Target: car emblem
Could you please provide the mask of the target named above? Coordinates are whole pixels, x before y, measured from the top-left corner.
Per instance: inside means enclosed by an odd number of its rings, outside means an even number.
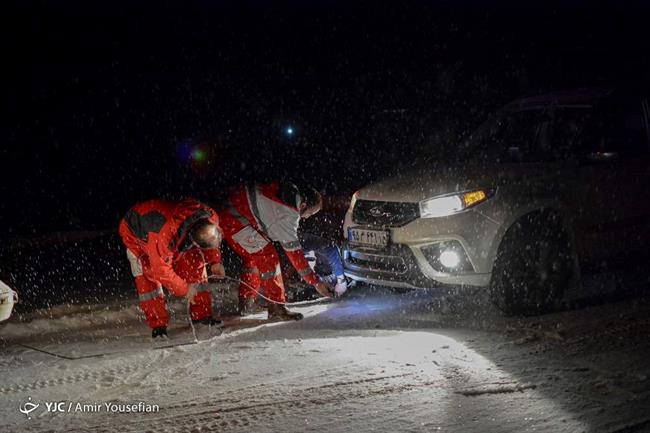
[[[370,208],[369,213],[374,217],[388,216],[388,213],[383,210],[380,206],[377,206]]]

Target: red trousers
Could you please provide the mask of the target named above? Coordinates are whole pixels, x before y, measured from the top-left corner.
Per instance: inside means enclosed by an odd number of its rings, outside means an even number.
[[[240,284],[239,295],[243,298],[254,298],[258,296],[258,292],[265,297],[275,302],[285,303],[285,292],[280,265],[279,255],[272,243],[252,226],[233,216],[228,210],[220,214],[220,223],[226,242],[243,260],[240,279],[255,289],[254,290],[244,284]],[[263,298],[259,300],[264,304]]]
[[[166,298],[161,285],[151,274],[147,256],[143,255],[138,256],[138,252],[127,249],[127,255],[130,262],[142,311],[145,315],[148,326],[153,329],[159,327],[168,326],[169,316],[166,306]],[[202,251],[197,248],[193,248],[180,255],[173,265],[175,272],[188,283],[203,283],[207,281],[206,267]],[[190,306],[190,320],[201,320],[212,316],[212,294],[207,288],[198,292]]]

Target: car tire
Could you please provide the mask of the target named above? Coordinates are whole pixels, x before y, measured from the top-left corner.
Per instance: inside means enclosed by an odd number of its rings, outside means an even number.
[[[571,283],[574,270],[573,253],[570,238],[555,214],[530,214],[514,223],[504,236],[498,251],[490,284],[490,297],[495,306],[507,316],[520,315],[530,316],[546,313],[558,305]]]

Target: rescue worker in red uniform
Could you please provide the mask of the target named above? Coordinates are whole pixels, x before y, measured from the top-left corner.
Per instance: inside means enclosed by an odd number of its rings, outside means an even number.
[[[141,308],[145,315],[148,326],[152,329],[152,338],[160,337],[166,338],[169,319],[163,287],[174,296],[184,297],[190,300],[190,317],[193,322],[214,325],[220,323],[212,318],[212,296],[206,284],[208,272],[217,276],[225,276],[225,271],[221,262],[220,245],[222,237],[218,216],[214,210],[193,199],[186,199],[182,201],[150,200],[137,204],[126,213],[119,226],[119,233],[127,249],[127,255],[135,281]]]
[[[234,188],[229,194],[225,207],[221,213],[221,225],[225,239],[229,245],[243,260],[240,279],[247,284],[241,284],[239,290],[240,311],[242,315],[255,311],[256,300],[258,293],[267,299],[268,318],[278,318],[284,320],[302,320],[302,314],[289,311],[285,305],[285,293],[278,254],[272,242],[280,242],[289,260],[304,280],[315,287],[322,296],[331,296],[331,288],[314,273],[306,259],[298,237],[299,222],[301,218],[307,218],[319,211],[322,205],[322,199],[319,193],[311,188],[299,189],[295,184],[274,182],[270,184],[244,185]]]

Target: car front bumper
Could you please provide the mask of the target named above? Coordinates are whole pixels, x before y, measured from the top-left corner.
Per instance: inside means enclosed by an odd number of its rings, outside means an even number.
[[[354,280],[373,284],[397,287],[422,288],[428,288],[437,286],[436,281],[429,278],[422,273],[413,254],[408,247],[401,245],[392,245],[382,250],[378,250],[353,247],[346,243],[343,249],[343,259],[346,276]]]
[[[494,260],[498,243],[500,225],[495,221],[477,212],[469,211],[454,216],[432,219],[419,218],[401,227],[386,228],[390,233],[389,246],[379,249],[362,247],[346,242],[343,246],[343,256],[346,275],[355,280],[374,284],[399,287],[426,288],[442,285],[484,287],[489,285]],[[451,246],[462,257],[465,265],[455,269],[442,267],[435,256]],[[347,240],[347,229],[355,227],[365,228],[353,222],[349,211],[344,226],[344,235]],[[367,227],[371,229],[382,229],[375,227]]]
[[[416,288],[434,288],[442,285],[457,286],[488,286],[492,273],[477,273],[472,270],[459,273],[441,272],[434,269],[425,255],[426,247],[432,245],[414,246],[399,244],[392,244],[381,250],[358,247],[345,243],[343,247],[343,259],[346,276],[354,280],[372,284],[395,287]]]

